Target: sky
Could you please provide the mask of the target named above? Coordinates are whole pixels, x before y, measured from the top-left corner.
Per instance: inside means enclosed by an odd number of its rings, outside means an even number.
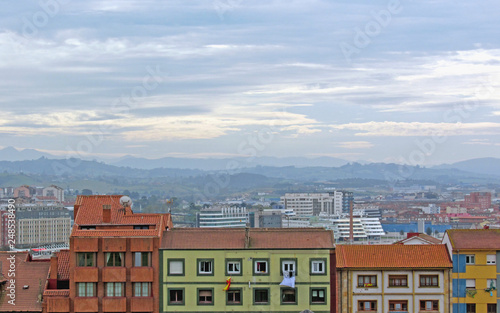
[[[219,0],[189,1],[111,0],[105,1],[41,0],[37,1],[4,1],[0,9],[0,147],[31,148],[61,156],[117,158],[127,155],[150,158],[172,157],[213,158],[263,156],[310,158],[328,156],[354,161],[393,162],[424,166],[500,155],[500,2],[493,0],[475,2],[462,0],[344,0]]]

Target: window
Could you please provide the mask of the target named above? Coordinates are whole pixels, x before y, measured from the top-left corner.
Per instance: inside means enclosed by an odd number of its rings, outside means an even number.
[[[151,266],[151,252],[134,252],[134,266],[137,267],[147,267]]]
[[[475,289],[476,287],[475,279],[466,279],[466,290],[469,289]]]
[[[408,301],[406,300],[399,300],[395,301],[389,301],[389,312],[396,311],[400,311],[398,312],[404,311],[408,311]]]
[[[471,264],[475,264],[475,255],[466,255],[465,259],[465,263],[469,265]]]
[[[311,299],[311,304],[325,304],[326,302],[326,288],[311,288],[310,291]]]
[[[78,297],[95,297],[96,295],[96,284],[94,283],[89,283],[91,282],[87,283],[77,283],[78,293]]]
[[[149,229],[149,226],[147,225],[135,225],[134,224],[133,229],[138,230],[145,230]]]
[[[267,259],[263,259],[265,260],[259,259],[261,260],[254,260],[254,275],[268,275],[269,273],[269,260]]]
[[[496,279],[487,279],[487,282],[486,289],[494,287],[495,289],[496,287]]]
[[[95,253],[91,252],[80,252],[82,253],[77,253],[77,259],[79,268],[80,267],[91,267],[96,266],[95,261]]]
[[[437,287],[439,286],[439,282],[438,275],[420,275],[420,287]]]
[[[296,259],[280,259],[281,265],[281,275],[283,275],[286,273],[288,273],[289,277],[297,276],[296,275],[297,270],[296,265]]]
[[[238,305],[242,304],[241,298],[241,293],[242,289],[233,289],[226,291],[227,297],[227,299],[226,304],[231,305]]]
[[[198,259],[198,275],[213,275],[213,266],[214,260],[212,259]]]
[[[184,289],[168,289],[168,304],[171,305],[184,305]]]
[[[375,275],[358,275],[358,287],[376,287],[377,285],[377,276]]]
[[[474,304],[466,304],[466,313],[476,313],[476,305]]]
[[[389,275],[389,287],[406,287],[408,286],[407,279],[407,275]]]
[[[311,274],[314,275],[322,275],[326,274],[326,269],[325,265],[326,263],[326,259],[312,259],[310,260],[311,268]]]
[[[105,283],[106,291],[106,297],[122,297],[124,296],[123,291],[123,283],[115,283],[111,282],[109,283]]]
[[[173,276],[184,276],[184,259],[168,259],[168,275]]]
[[[213,305],[213,289],[198,289],[198,304],[201,305]]]
[[[487,313],[497,313],[497,304],[487,304]]]
[[[296,299],[297,299],[296,294],[296,289],[294,288],[281,288],[281,304],[297,304]]]
[[[377,309],[377,301],[370,300],[368,301],[358,301],[358,311],[376,311]]]
[[[133,283],[134,295],[134,297],[147,297],[151,296],[151,283],[147,282],[141,282],[137,283]]]
[[[123,258],[123,253],[117,252],[109,252],[105,254],[106,260],[106,266],[114,266],[119,267],[124,265]]]
[[[487,262],[485,262],[489,265],[492,265],[496,264],[496,255],[487,255]]]
[[[423,311],[439,311],[439,307],[438,305],[439,301],[437,300],[420,300],[420,310]]]
[[[254,304],[257,305],[265,305],[269,304],[269,289],[267,288],[254,288]]]
[[[242,260],[240,259],[226,259],[226,275],[240,275],[242,274],[242,270],[241,268],[242,264]]]

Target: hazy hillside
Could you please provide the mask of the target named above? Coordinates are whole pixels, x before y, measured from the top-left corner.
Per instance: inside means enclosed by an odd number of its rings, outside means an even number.
[[[434,167],[436,169],[456,169],[469,172],[483,174],[500,175],[500,159],[496,158],[476,158],[478,159],[473,159],[459,162],[451,164],[445,164]]]

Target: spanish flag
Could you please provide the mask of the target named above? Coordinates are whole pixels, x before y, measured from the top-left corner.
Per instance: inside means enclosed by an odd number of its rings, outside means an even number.
[[[223,287],[223,291],[227,291],[230,287],[231,283],[231,277],[228,277],[226,281],[227,285],[226,285],[224,289]]]

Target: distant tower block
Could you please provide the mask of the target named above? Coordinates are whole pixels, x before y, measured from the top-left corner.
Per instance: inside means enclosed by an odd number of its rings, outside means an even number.
[[[423,220],[418,220],[418,233],[424,233],[425,231],[425,221]]]

